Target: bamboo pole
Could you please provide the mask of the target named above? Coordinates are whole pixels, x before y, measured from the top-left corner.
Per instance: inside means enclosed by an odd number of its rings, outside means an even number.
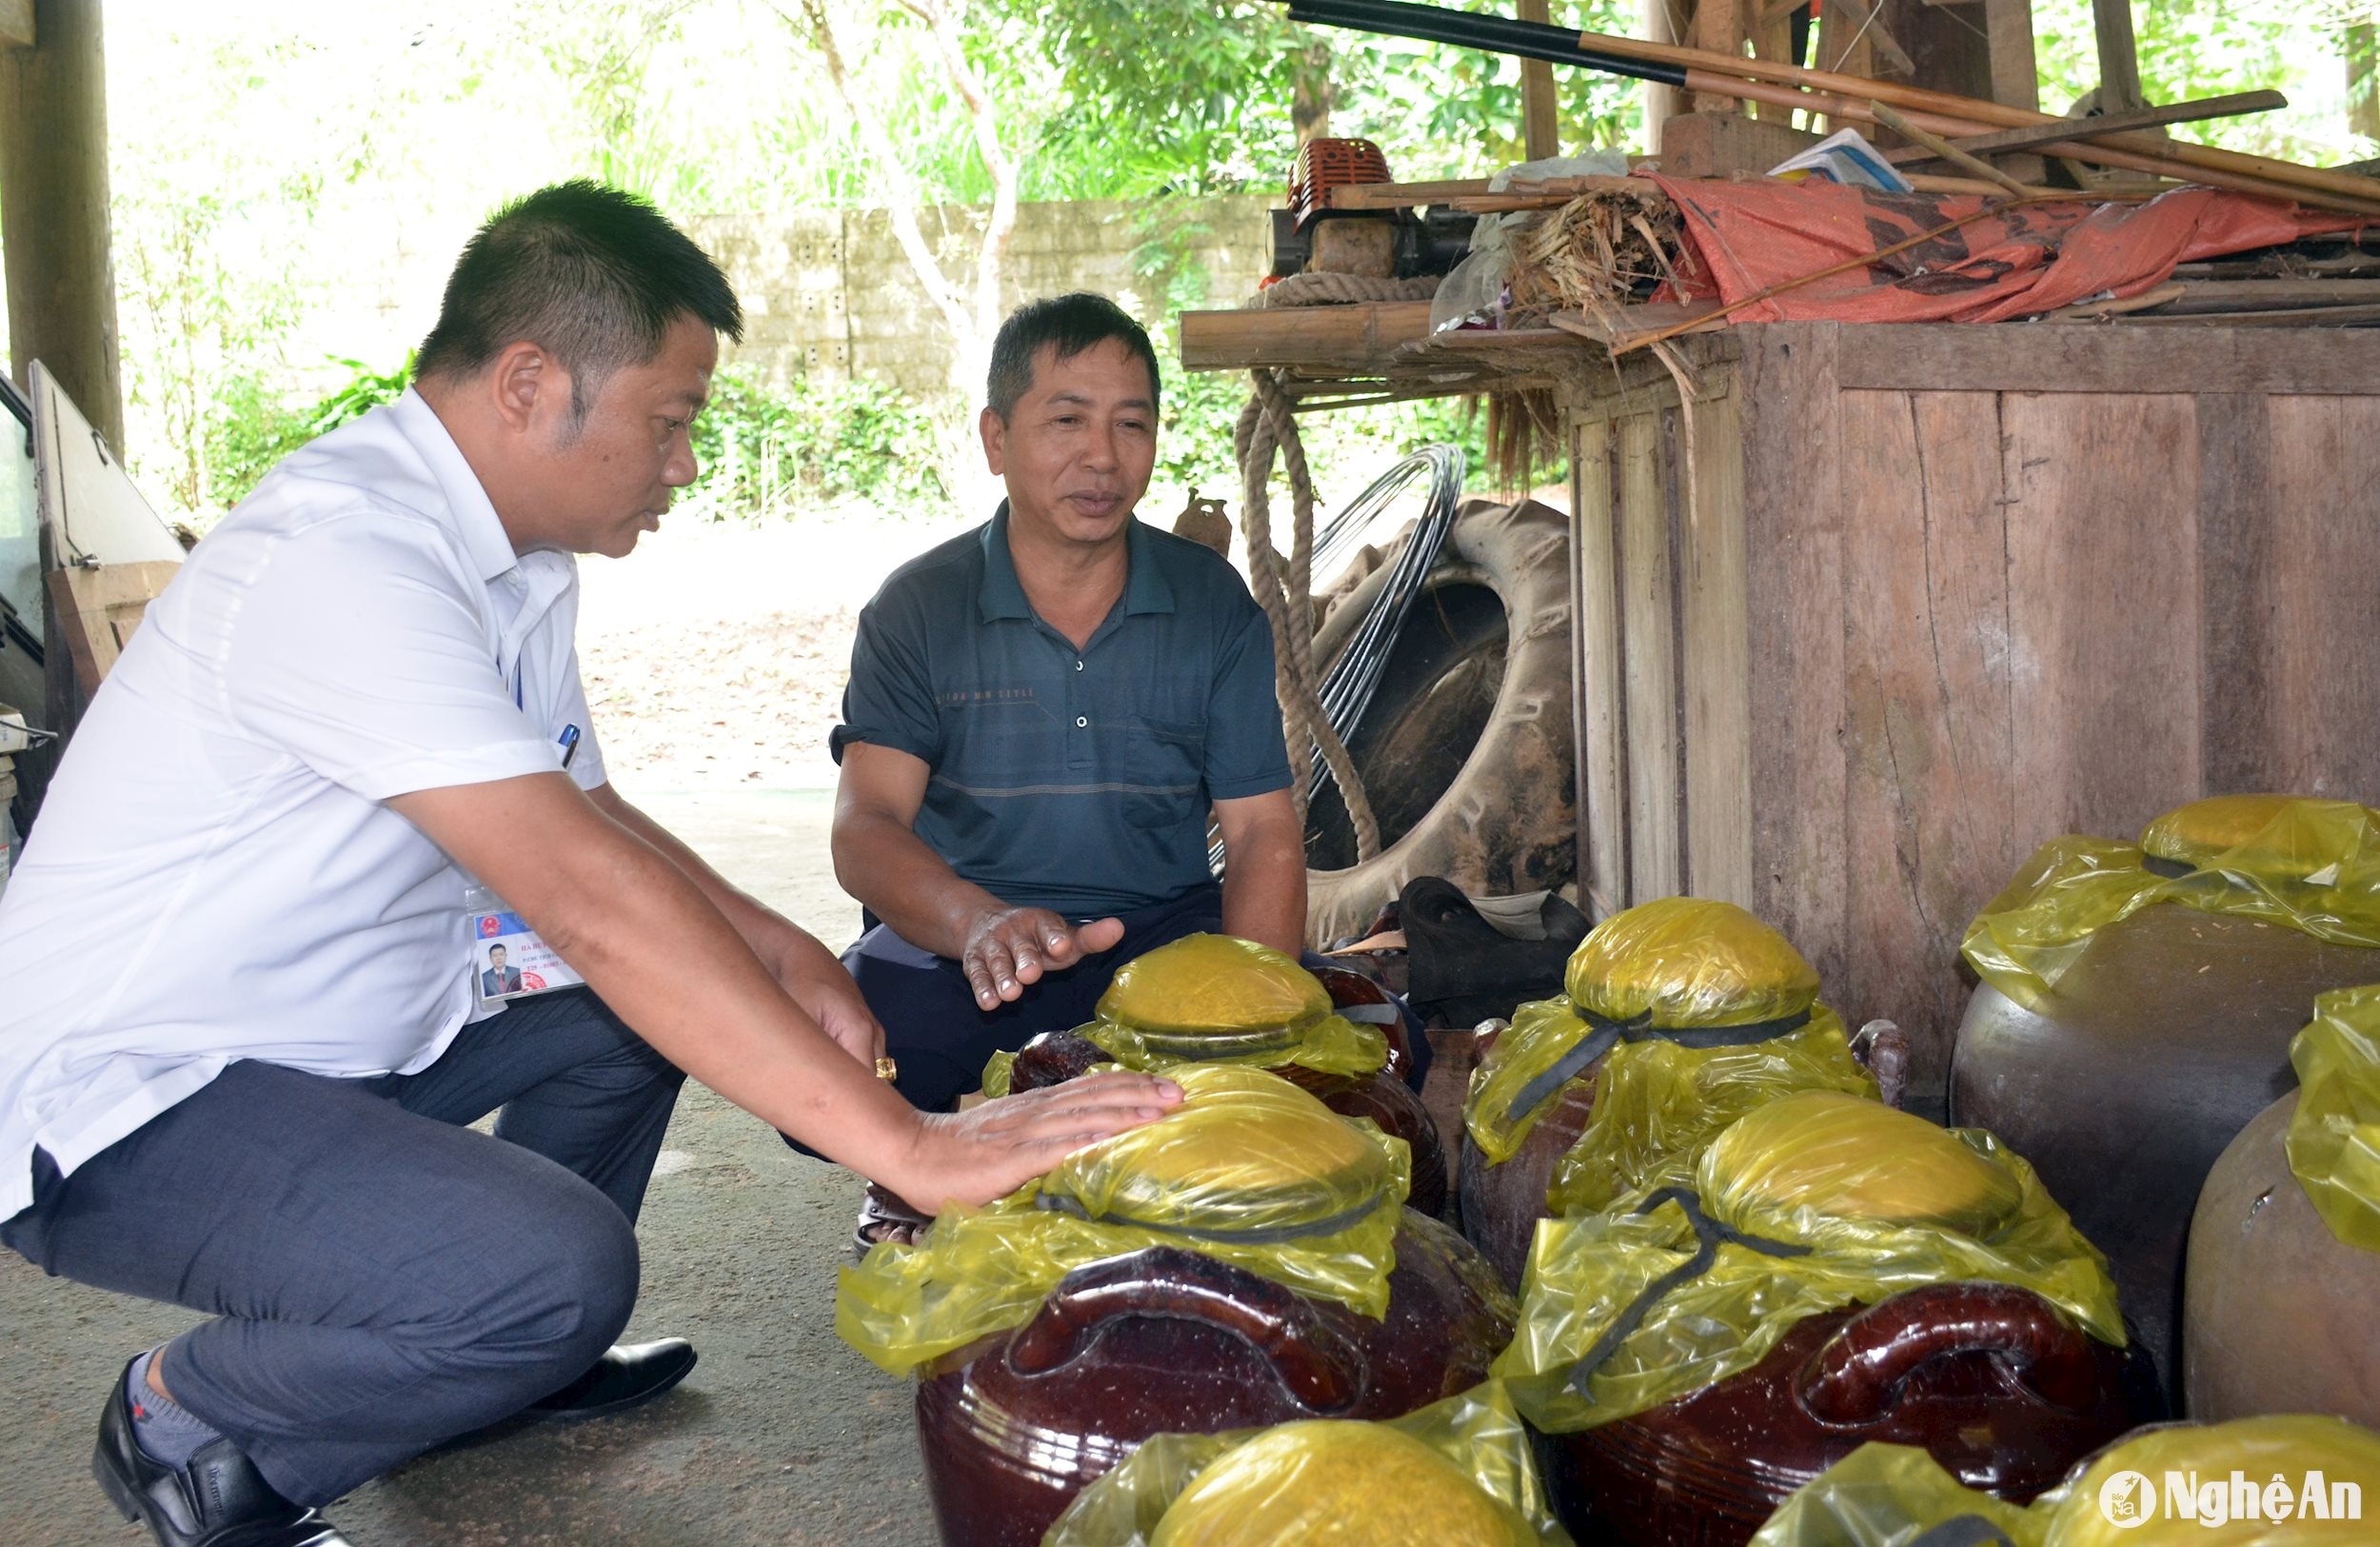
[[[1582,49],[1640,60],[1860,97],[1900,108],[1963,117],[1994,128],[2023,128],[2062,123],[2058,116],[1894,83],[1593,32],[1580,32],[1577,38]],[[2076,141],[2103,145],[2109,149],[2185,163],[2192,167],[2325,190],[2351,199],[2371,200],[2380,195],[2372,179],[2249,154],[2134,133],[2092,134],[2086,126],[2074,137]],[[2050,154],[2067,153],[2053,145]]]
[[[2051,141],[2067,138],[2079,131],[2095,134],[2180,123],[2198,122],[2288,107],[2288,97],[2275,90],[2256,90],[2156,107],[2122,115],[2103,115],[2085,120],[2052,118],[2042,124],[1999,131],[1959,144],[1957,148],[1973,155],[2033,149]],[[1887,152],[1886,160],[1899,164],[1929,159],[1930,154],[1914,147]]]
[[[1950,142],[1911,122],[1890,107],[1879,103],[1872,105],[1878,121],[1954,166],[1965,169],[2018,198],[2051,190],[2028,187],[1989,163],[1959,149]]]

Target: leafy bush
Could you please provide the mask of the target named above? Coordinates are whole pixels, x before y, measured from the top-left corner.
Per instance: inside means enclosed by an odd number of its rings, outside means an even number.
[[[890,385],[864,379],[823,386],[799,378],[775,390],[753,375],[730,367],[714,375],[709,402],[693,425],[693,443],[700,472],[687,507],[712,520],[753,520],[797,513],[802,506],[854,497],[887,505],[941,504],[948,498],[934,449],[942,441],[934,412]]]

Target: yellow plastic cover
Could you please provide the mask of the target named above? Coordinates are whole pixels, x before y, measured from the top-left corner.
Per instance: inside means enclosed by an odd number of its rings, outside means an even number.
[[[1080,1150],[1038,1180],[982,1209],[948,1209],[914,1245],[880,1244],[840,1277],[837,1330],[854,1348],[894,1374],[1029,1319],[1060,1279],[1079,1266],[1157,1245],[1184,1246],[1378,1319],[1387,1311],[1387,1279],[1411,1172],[1408,1145],[1363,1120],[1341,1118],[1278,1076],[1236,1065],[1201,1063],[1160,1071],[1182,1088],[1183,1101],[1164,1118]]]
[[[1178,1062],[1232,1063],[1265,1068],[1294,1065],[1330,1074],[1359,1078],[1378,1072],[1387,1061],[1388,1041],[1378,1027],[1354,1022],[1336,1013],[1327,987],[1294,958],[1253,942],[1201,932],[1159,947],[1121,966],[1098,1004],[1098,1019],[1076,1031],[1123,1066],[1150,1073]],[[988,1096],[1008,1093],[1013,1054],[996,1053],[984,1071],[983,1088]]]
[[[2181,1424],[2144,1428],[2105,1452],[2024,1509],[1964,1487],[1923,1449],[1868,1443],[1795,1493],[1752,1539],[1751,1547],[1909,1547],[1927,1533],[1971,1519],[1998,1532],[1996,1537],[1977,1528],[1955,1539],[1978,1547],[2367,1547],[2380,1533],[2380,1436],[2336,1418],[2279,1415],[2205,1426]]]
[[[1609,918],[1583,941],[1567,966],[1567,995],[1523,1005],[1474,1073],[1465,1110],[1466,1131],[1491,1164],[1508,1161],[1568,1081],[1597,1066],[1582,1057],[1606,1042],[1588,1124],[1551,1180],[1548,1204],[1560,1214],[1592,1210],[1659,1178],[1685,1180],[1703,1142],[1762,1101],[1794,1090],[1822,1088],[1874,1097],[1875,1081],[1852,1057],[1839,1017],[1816,1001],[1817,975],[1784,938],[1747,911],[1729,903],[1679,896],[1644,903]],[[1738,1027],[1762,1039],[1709,1047],[1693,1044]],[[1807,1022],[1790,1029],[1776,1025],[1804,1015]]]
[[[1784,937],[1746,910],[1729,902],[1675,896],[1643,903],[1614,915],[1596,927],[1572,955],[1564,984],[1576,1006],[1614,1021],[1650,1014],[1656,1026],[1708,1026],[1773,1019],[1810,1007],[1819,991],[1817,974]]]
[[[1534,1465],[1527,1433],[1501,1388],[1491,1382],[1389,1422],[1319,1420],[1215,1435],[1160,1435],[1078,1496],[1043,1537],[1043,1547],[1568,1547],[1572,1539],[1552,1515]]]
[[[1835,1091],[1784,1095],[1739,1121],[1702,1152],[1691,1187],[1638,1191],[1608,1212],[1541,1220],[1533,1242],[1517,1339],[1494,1366],[1532,1422],[1556,1433],[1595,1427],[1705,1388],[1755,1364],[1801,1319],[1828,1309],[1871,1302],[1926,1283],[1969,1279],[2012,1283],[2038,1294],[2101,1341],[2120,1347],[2126,1339],[2108,1267],[2022,1160],[1981,1129],[1940,1130],[1914,1116]]]
[[[2015,1002],[2032,1009],[2083,953],[2094,933],[2154,903],[2166,902],[2280,923],[2334,943],[2380,948],[2380,815],[2352,802],[2235,795],[2193,803],[2152,821],[2138,846],[2073,835],[2054,840],[2033,854],[2013,883],[1970,923],[1961,949],[1979,976]],[[2159,874],[2158,867],[2191,866],[2179,875]]]
[[[2380,986],[2368,986],[2318,995],[2314,1019],[2293,1041],[2290,1053],[2300,1081],[2299,1101],[2285,1141],[2290,1166],[2330,1232],[2342,1243],[2380,1253]]]

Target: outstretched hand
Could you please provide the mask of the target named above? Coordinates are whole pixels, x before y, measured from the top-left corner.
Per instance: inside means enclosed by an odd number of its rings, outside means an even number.
[[[1137,1073],[1110,1071],[987,1101],[957,1114],[924,1114],[914,1163],[903,1176],[876,1179],[928,1214],[954,1203],[977,1205],[1006,1195],[1083,1146],[1161,1117],[1182,1100],[1180,1086],[1171,1081]]]
[[[1123,938],[1123,923],[1112,917],[1072,926],[1061,916],[1047,909],[1017,907],[986,912],[967,933],[961,962],[979,1006],[987,1012],[1017,999],[1047,971],[1071,966],[1084,958],[1113,948]]]

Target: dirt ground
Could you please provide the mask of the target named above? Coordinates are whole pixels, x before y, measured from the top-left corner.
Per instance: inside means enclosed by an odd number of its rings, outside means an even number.
[[[579,630],[582,669],[607,764],[622,788],[702,789],[742,784],[777,788],[831,785],[835,776],[825,739],[836,722],[857,613],[895,565],[975,524],[959,516],[918,520],[857,509],[755,528],[670,519],[625,560],[582,559],[583,600]]]

